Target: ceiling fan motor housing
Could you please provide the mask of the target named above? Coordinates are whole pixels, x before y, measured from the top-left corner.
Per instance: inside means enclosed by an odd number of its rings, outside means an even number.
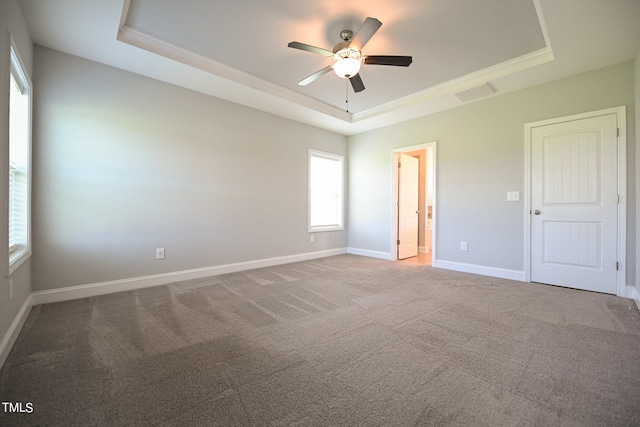
[[[344,42],[350,41],[351,40],[353,36],[353,32],[350,30],[343,30],[342,32],[341,30],[340,36]]]
[[[349,78],[355,76],[359,71],[362,60],[362,56],[360,51],[350,47],[353,32],[349,30],[343,30],[340,35],[344,42],[339,43],[334,46],[332,58],[335,62],[334,67],[334,71],[340,78]]]
[[[338,50],[334,50],[333,59],[337,61],[348,58],[359,60],[362,58],[361,52],[359,50],[347,47]]]

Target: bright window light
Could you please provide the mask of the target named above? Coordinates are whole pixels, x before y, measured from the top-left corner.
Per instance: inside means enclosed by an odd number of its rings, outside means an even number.
[[[343,157],[339,155],[310,150],[309,155],[309,231],[320,231],[343,230]]]
[[[31,112],[31,85],[16,49],[12,42],[11,53],[11,63],[9,87],[10,98],[9,103],[9,196],[8,235],[10,273],[31,254],[30,239],[30,180]]]

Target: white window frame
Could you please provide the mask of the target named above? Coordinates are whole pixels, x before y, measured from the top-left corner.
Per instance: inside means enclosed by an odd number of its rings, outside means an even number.
[[[22,228],[16,244],[9,249],[9,274],[13,273],[16,269],[30,257],[32,252],[31,237],[31,158],[32,136],[32,119],[33,87],[21,57],[14,39],[10,35],[10,75],[8,81],[4,84],[11,84],[11,75],[20,88],[21,92],[28,96],[27,129],[24,164],[18,165],[24,170],[26,185],[22,209],[25,216],[25,222],[21,224]],[[11,186],[11,175],[15,168],[12,163],[11,148],[11,140],[9,140],[9,157],[7,161],[7,183]],[[9,192],[7,192],[7,208],[11,205],[9,198]],[[13,221],[9,216],[13,213],[9,212],[8,222]],[[11,103],[9,100],[9,108],[11,108]]]
[[[344,156],[336,154],[310,149],[308,153],[308,232],[333,231],[344,230],[344,188],[345,186],[344,181],[345,177],[344,164]],[[338,208],[339,212],[336,224],[312,224],[312,200],[313,196],[312,191],[312,168],[311,166],[313,157],[317,158],[339,162],[341,175],[340,180],[340,187],[337,192]]]

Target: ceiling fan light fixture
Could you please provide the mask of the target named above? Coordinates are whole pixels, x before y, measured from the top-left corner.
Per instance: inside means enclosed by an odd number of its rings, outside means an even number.
[[[382,24],[377,18],[367,17],[356,34],[349,30],[344,30],[339,34],[343,41],[335,45],[332,51],[295,41],[289,43],[288,47],[315,53],[333,59],[334,63],[319,70],[297,83],[301,86],[306,86],[332,70],[338,77],[349,80],[355,93],[363,91],[365,87],[358,73],[362,64],[408,67],[412,61],[412,56],[393,56],[385,55],[363,56],[360,51],[380,27]]]
[[[359,72],[362,62],[362,57],[360,51],[352,48],[345,48],[334,53],[333,57],[336,62],[333,67],[334,72],[341,78],[350,78],[354,76]]]
[[[342,78],[350,78],[354,76],[359,72],[361,65],[361,61],[357,59],[351,58],[344,58],[339,60],[334,64],[333,69],[336,74],[337,75]]]

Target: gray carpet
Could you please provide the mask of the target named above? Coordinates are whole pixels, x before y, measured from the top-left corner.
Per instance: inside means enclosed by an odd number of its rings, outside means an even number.
[[[524,283],[346,255],[134,291],[34,307],[0,375],[0,401],[33,403],[33,413],[0,413],[0,425],[232,425],[408,426],[421,425],[524,426],[640,426],[640,314],[632,300],[582,291]]]

